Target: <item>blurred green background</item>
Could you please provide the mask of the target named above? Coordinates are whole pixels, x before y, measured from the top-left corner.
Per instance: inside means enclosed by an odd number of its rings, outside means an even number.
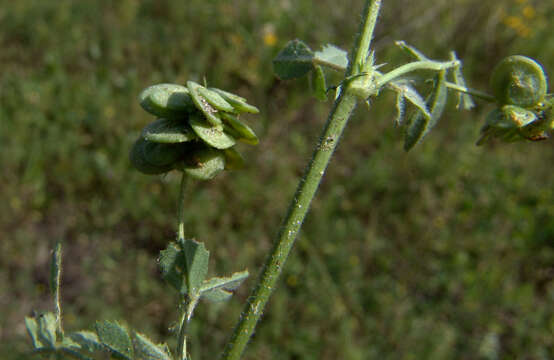
[[[211,252],[211,274],[223,274],[248,268],[253,276],[226,305],[199,305],[191,329],[191,350],[194,359],[214,359],[223,347],[274,237],[331,104],[312,101],[307,91],[308,81],[280,82],[272,76],[271,59],[285,42],[298,36],[314,48],[329,42],[350,49],[364,1],[250,0],[220,1],[118,0],[0,0],[0,358],[28,359],[30,346],[22,319],[34,310],[49,310],[52,306],[47,287],[49,252],[56,240],[64,241],[63,308],[66,329],[91,329],[95,319],[118,319],[160,341],[173,338],[169,328],[178,316],[172,291],[160,279],[155,260],[160,249],[174,238],[178,175],[145,176],[129,167],[128,150],[142,127],[153,119],[138,106],[137,96],[144,87],[161,82],[185,83],[189,78],[241,94],[262,110],[251,122],[262,139],[259,147],[241,147],[250,164],[245,171],[227,173],[206,184],[196,184],[188,196],[187,233],[204,242]],[[394,95],[384,92],[369,111],[360,105],[346,131],[283,276],[244,359],[551,359],[554,351],[554,177],[551,173],[554,156],[553,142],[474,146],[484,116],[493,106],[482,103],[472,112],[455,112],[453,100],[448,113],[430,135],[410,153],[402,151],[402,135],[394,126]],[[536,58],[554,75],[554,5],[551,1],[497,0],[385,0],[376,34],[377,62],[393,65],[407,60],[392,44],[401,38],[432,57],[446,59],[452,49],[464,60],[466,78],[473,87],[485,90],[491,69],[504,56],[519,53]]]

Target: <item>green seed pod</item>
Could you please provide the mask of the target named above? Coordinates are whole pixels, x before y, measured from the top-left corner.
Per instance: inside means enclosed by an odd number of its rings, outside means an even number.
[[[225,156],[223,151],[203,146],[193,150],[185,161],[177,165],[176,167],[195,179],[204,180],[208,180],[213,178],[222,171],[225,169]]]
[[[225,162],[225,169],[228,170],[237,170],[241,169],[245,167],[245,161],[241,154],[236,150],[232,147],[224,150]]]
[[[179,117],[184,115],[188,112],[193,111],[195,107],[191,97],[187,88],[183,86],[175,84],[157,84],[144,89],[139,96],[140,105],[148,112],[159,117]]]
[[[189,123],[194,132],[207,144],[215,148],[220,149],[225,149],[235,145],[236,141],[234,138],[223,131],[223,126],[216,126],[208,124],[200,115],[196,114],[192,114],[189,119]]]
[[[231,112],[236,112],[241,113],[243,112],[256,114],[260,112],[256,107],[247,103],[245,99],[237,95],[215,88],[210,88],[210,90],[216,92],[220,95],[229,103],[233,106],[234,110]]]
[[[237,139],[248,144],[252,145],[256,145],[260,142],[255,133],[250,127],[239,120],[237,116],[231,114],[223,113],[222,117],[225,123],[229,125],[234,131],[240,135]]]
[[[529,108],[542,101],[546,94],[547,88],[547,82],[546,75],[541,65],[534,60],[525,56],[515,55],[504,59],[494,68],[491,78],[491,87],[497,100],[501,104],[506,104]]]
[[[151,163],[147,161],[145,155],[148,142],[142,138],[139,138],[134,144],[130,152],[130,159],[131,163],[136,169],[145,174],[152,175],[161,174],[170,171],[173,167],[173,163],[162,165],[156,165]]]
[[[146,126],[143,130],[141,134],[144,139],[151,142],[162,143],[181,143],[190,141],[198,137],[197,136],[185,121],[160,118]]]
[[[202,112],[209,123],[213,125],[221,125],[222,122],[218,115],[218,110],[211,105],[199,92],[200,85],[192,81],[187,81],[187,87],[189,91],[196,108]]]
[[[198,86],[198,93],[211,105],[216,109],[222,111],[229,112],[233,112],[234,110],[233,106],[230,104],[221,96],[218,93],[206,88],[202,86]]]
[[[491,138],[497,138],[504,142],[512,142],[522,140],[530,137],[538,132],[531,130],[533,124],[538,119],[535,113],[529,110],[513,105],[506,105],[501,108],[491,111],[487,116],[485,124],[481,130],[481,136],[476,145],[481,145]],[[529,136],[525,136],[524,133],[529,133]]]

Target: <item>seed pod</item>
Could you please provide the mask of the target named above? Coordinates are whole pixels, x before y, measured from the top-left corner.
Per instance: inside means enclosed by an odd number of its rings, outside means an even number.
[[[244,168],[245,164],[245,161],[241,154],[236,150],[232,147],[224,150],[225,162],[225,169],[228,170],[236,170]]]
[[[491,78],[491,86],[497,101],[501,104],[515,105],[526,108],[532,107],[544,99],[547,89],[547,84],[546,75],[541,65],[534,60],[525,56],[515,55],[504,59],[494,68]]]
[[[190,141],[198,137],[197,136],[185,121],[160,118],[146,126],[143,130],[141,134],[144,139],[151,142],[162,143],[180,143]]]
[[[250,127],[239,120],[237,116],[230,114],[224,113],[222,115],[223,119],[234,131],[240,135],[237,139],[248,144],[252,145],[256,145],[260,142],[255,133]]]
[[[535,113],[529,110],[513,105],[506,105],[501,108],[491,111],[487,116],[485,124],[481,130],[481,136],[476,145],[481,145],[491,138],[497,138],[504,142],[512,142],[533,136],[537,131],[530,130],[534,127],[531,124],[538,120]],[[527,132],[530,136],[524,136]]]
[[[223,151],[218,150],[204,146],[202,146],[193,150],[185,161],[177,164],[177,168],[181,170],[191,177],[201,180],[209,180],[225,169],[225,156]]]
[[[189,119],[189,123],[194,132],[207,144],[215,148],[220,149],[225,149],[235,145],[236,141],[234,138],[223,131],[223,126],[219,125],[212,125],[206,122],[200,115],[196,114],[192,114]]]
[[[185,115],[187,112],[194,111],[194,104],[190,96],[189,91],[186,87],[175,84],[157,84],[144,89],[139,96],[140,105],[148,112],[159,117],[169,117],[173,118]]]
[[[148,142],[142,138],[139,138],[134,144],[130,152],[130,159],[131,163],[136,169],[145,174],[153,175],[165,173],[169,171],[173,168],[173,164],[157,165],[151,163],[146,160],[145,152]]]
[[[233,106],[230,104],[221,96],[218,93],[206,88],[202,86],[198,86],[198,93],[203,97],[204,97],[206,101],[216,109],[222,111],[229,112],[233,112],[234,110]]]
[[[218,110],[211,105],[199,92],[200,85],[192,81],[187,81],[187,87],[189,90],[193,101],[197,109],[201,111],[204,115],[207,121],[213,125],[221,125],[222,122],[218,115]]]
[[[258,114],[259,110],[254,106],[247,103],[245,99],[237,95],[215,88],[210,88],[210,90],[216,92],[220,95],[229,103],[233,106],[235,112],[242,113],[242,112]]]

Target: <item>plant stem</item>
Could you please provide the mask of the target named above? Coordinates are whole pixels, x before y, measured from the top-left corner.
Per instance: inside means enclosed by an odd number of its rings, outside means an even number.
[[[178,240],[183,241],[185,237],[184,230],[184,217],[185,195],[185,191],[187,180],[186,174],[184,172],[181,179],[179,196],[178,215]]]
[[[249,340],[281,273],[309,207],[349,118],[357,103],[356,95],[350,94],[347,88],[341,92],[332,109],[311,159],[298,186],[276,240],[250,297],[247,302],[236,327],[222,355],[222,359],[229,360],[239,360]],[[381,0],[367,0],[364,8],[360,30],[353,53],[353,60],[363,63],[369,51],[372,36],[381,4]],[[356,75],[360,71],[359,66],[354,66],[350,63],[346,76]]]
[[[191,309],[190,305],[194,302],[195,306],[196,301],[191,301],[187,295],[184,302],[184,309],[181,316],[177,348],[177,352],[176,354],[179,360],[187,360],[187,348],[186,344],[187,326],[191,316],[194,306]],[[185,239],[184,228],[184,223],[185,191],[187,180],[186,174],[184,172],[181,179],[179,195],[178,214],[178,242],[181,247]]]
[[[444,70],[458,66],[460,64],[459,60],[454,60],[445,62],[441,62],[429,60],[422,61],[417,61],[405,64],[377,78],[374,87],[377,89],[379,89],[387,83],[407,73],[418,70],[432,70],[437,71]]]
[[[463,92],[489,102],[496,102],[496,101],[495,97],[487,93],[474,89],[469,88],[450,82],[446,82],[446,86],[451,89],[456,91]]]
[[[178,344],[177,355],[179,360],[187,360],[187,345],[186,341],[187,333],[187,328],[193,313],[195,307],[199,299],[190,299],[187,295],[185,302],[184,310],[181,317]]]
[[[58,335],[63,336],[62,317],[61,302],[60,295],[61,273],[62,250],[62,246],[61,241],[58,241],[55,246],[52,258],[51,271],[51,288],[54,297],[57,329]]]

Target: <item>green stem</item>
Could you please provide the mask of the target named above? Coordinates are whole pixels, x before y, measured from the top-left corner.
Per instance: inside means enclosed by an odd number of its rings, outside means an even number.
[[[229,360],[239,360],[249,340],[281,273],[317,189],[349,118],[357,103],[357,98],[347,90],[341,92],[330,113],[311,160],[307,167],[289,207],[286,217],[280,229],[276,240],[250,297],[247,302],[236,327],[222,355],[222,359]],[[365,5],[359,34],[353,54],[353,58],[357,61],[365,59],[369,51],[372,36],[381,4],[381,0],[367,0]],[[360,71],[359,67],[350,65],[346,76],[356,75]]]
[[[425,60],[423,61],[417,61],[406,64],[399,67],[389,72],[384,74],[376,79],[374,86],[377,89],[379,89],[386,84],[391,81],[401,76],[413,71],[420,70],[432,70],[437,71],[444,70],[458,66],[460,64],[459,60],[448,61],[446,62],[441,62],[429,60]]]
[[[181,317],[179,334],[178,343],[177,355],[179,360],[187,360],[187,329],[195,307],[199,299],[190,299],[187,295],[185,302],[184,310]]]
[[[487,93],[474,89],[473,89],[466,87],[450,82],[446,82],[446,86],[451,89],[456,91],[463,92],[489,102],[496,102],[496,98],[493,96]]]
[[[57,331],[59,336],[63,336],[62,317],[61,302],[60,295],[61,273],[62,250],[62,246],[61,241],[58,241],[55,246],[55,247],[52,259],[51,272],[51,289],[53,292],[56,317]]]
[[[184,230],[184,222],[185,222],[184,218],[185,196],[185,191],[187,180],[186,174],[184,172],[181,179],[179,196],[178,215],[178,240],[183,241],[185,237]]]
[[[191,309],[190,305],[194,303],[195,306],[196,301],[190,301],[189,297],[186,295],[184,309],[181,316],[177,348],[177,356],[179,360],[187,360],[187,347],[186,342],[187,330],[187,326],[191,316],[194,305]],[[181,179],[179,195],[178,214],[178,242],[181,246],[185,239],[184,226],[185,191],[187,180],[186,174],[184,172]]]

